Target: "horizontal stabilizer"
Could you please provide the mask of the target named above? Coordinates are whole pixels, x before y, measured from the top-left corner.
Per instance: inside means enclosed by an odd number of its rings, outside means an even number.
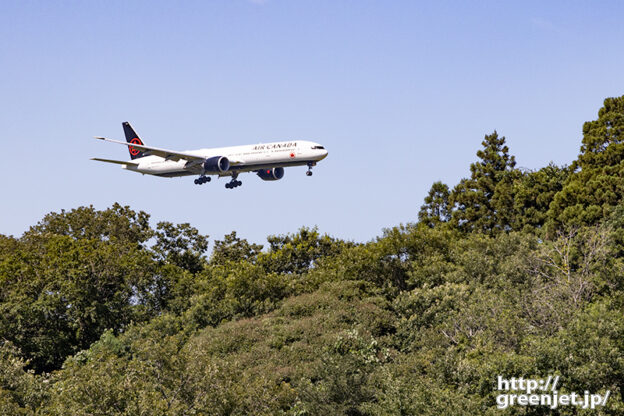
[[[167,160],[180,161],[178,160],[194,161],[205,162],[206,158],[201,155],[196,155],[188,153],[164,149],[132,143],[113,140],[103,137],[95,136],[96,139],[123,145],[140,150],[142,155],[146,156],[153,155],[161,157]]]
[[[112,160],[108,159],[96,158],[91,158],[91,160],[92,160],[109,163],[125,165],[132,165],[137,166],[138,164],[137,162],[127,161]]]

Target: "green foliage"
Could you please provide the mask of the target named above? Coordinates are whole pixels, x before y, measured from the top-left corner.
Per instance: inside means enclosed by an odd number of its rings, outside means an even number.
[[[195,268],[202,264],[201,255],[206,248],[207,240],[187,224],[175,226],[169,223],[161,223],[157,232],[149,228],[148,215],[116,204],[112,208],[102,211],[81,207],[69,212],[51,213],[19,239],[3,237],[0,241],[0,338],[12,341],[29,361],[30,366],[40,372],[58,369],[66,357],[90,346],[105,330],[122,331],[130,324],[147,320],[163,311],[176,293],[179,278],[185,276],[179,267]],[[157,238],[153,251],[146,246],[147,240],[153,236]]]
[[[597,120],[586,122],[583,126],[583,138],[580,155],[571,168],[575,171],[570,176],[563,189],[556,195],[550,208],[549,215],[553,222],[553,228],[562,224],[575,225],[592,225],[607,217],[620,202],[624,194],[624,185],[621,180],[624,173],[624,142],[622,138],[624,133],[624,96],[605,99],[604,105],[599,111]]]
[[[242,262],[235,268],[220,266],[214,266],[196,280],[196,288],[192,291],[197,294],[191,298],[190,306],[185,313],[191,324],[200,328],[217,325],[223,321],[241,317],[248,317],[263,313],[274,309],[279,301],[286,296],[288,289],[288,281],[285,276],[265,271],[262,267],[248,263]]]
[[[400,359],[383,367],[371,375],[370,387],[375,395],[373,400],[362,405],[363,414],[372,415],[474,415],[483,413],[483,399],[478,396],[465,394],[454,385],[444,385],[440,381],[424,376],[420,371],[420,358],[413,355],[403,355]]]
[[[346,369],[352,361],[368,372],[387,361],[387,350],[370,334],[380,332],[375,329],[375,324],[388,318],[388,312],[377,305],[385,305],[381,298],[361,299],[362,292],[359,284],[346,283],[325,285],[315,293],[294,297],[274,312],[261,317],[227,322],[215,328],[210,327],[197,332],[188,332],[182,329],[183,321],[172,316],[164,316],[117,336],[108,331],[89,349],[67,360],[63,369],[55,374],[46,410],[51,414],[159,414],[171,415],[184,414],[233,415],[254,414],[289,414],[297,409],[316,408],[320,405],[304,392],[309,386],[332,385],[336,382],[346,390],[335,403],[350,402],[353,407],[357,405],[349,394],[353,387],[342,382],[340,376],[331,370],[337,365]],[[353,379],[360,380],[360,388],[364,388],[366,379],[353,373]],[[305,314],[293,313],[300,310],[307,310]]]
[[[531,337],[526,340],[526,351],[534,356],[536,361],[535,371],[548,371],[559,374],[565,382],[565,391],[587,391],[604,393],[607,389],[611,391],[607,414],[624,414],[623,396],[624,388],[622,384],[624,367],[624,324],[621,307],[616,307],[608,301],[599,301],[576,311],[566,327],[559,331],[555,337]]]
[[[27,363],[20,358],[19,352],[10,342],[0,342],[0,414],[7,415],[34,415],[36,410],[41,404],[46,396],[42,385],[45,379],[37,378],[32,371],[26,370]]]
[[[536,232],[546,224],[548,220],[548,211],[553,200],[556,194],[562,190],[565,183],[570,172],[567,167],[559,167],[551,163],[547,166],[535,171],[531,171],[523,172],[513,184],[513,204],[514,216],[512,229],[520,231]]]
[[[141,304],[133,305],[133,298],[140,300],[151,295],[150,291],[155,282],[152,278],[154,271],[150,256],[136,245],[90,239],[74,239],[70,236],[46,234],[38,238],[32,236],[20,243],[18,250],[0,261],[1,300],[0,309],[0,337],[14,342],[30,360],[35,369],[48,371],[59,367],[65,357],[87,347],[98,338],[103,331],[109,328],[120,330],[134,320],[140,320],[145,311]]]
[[[457,232],[449,229],[433,229],[411,225],[403,225],[384,230],[384,236],[375,241],[346,249],[336,256],[322,259],[316,268],[310,271],[302,284],[315,288],[318,287],[319,282],[343,280],[362,280],[370,283],[390,296],[394,296],[400,291],[411,287],[415,284],[414,280],[422,275],[421,270],[430,266],[437,267],[439,263],[432,264],[430,260],[434,256],[444,256],[447,252],[449,242]],[[423,278],[430,278],[429,274],[425,270]]]
[[[494,382],[497,375],[543,378],[556,373],[570,391],[611,389],[614,404],[608,408],[615,414],[623,414],[620,404],[624,356],[622,306],[622,210],[617,210],[604,225],[570,230],[549,241],[528,233],[461,233],[450,227],[411,225],[388,228],[378,240],[358,246],[303,233],[261,254],[233,234],[208,264],[194,274],[142,247],[115,240],[78,239],[65,235],[30,236],[28,240],[0,238],[3,286],[1,327],[4,338],[24,330],[27,315],[32,342],[13,336],[32,350],[5,350],[0,357],[2,404],[9,413],[147,415],[207,414],[211,415],[286,414],[496,414]],[[50,377],[29,372],[20,355],[36,358],[70,356]],[[114,292],[121,300],[105,295],[115,275],[119,286]],[[42,310],[58,318],[37,322],[37,312]],[[90,311],[83,301],[89,298],[100,307]],[[155,282],[166,282],[164,290],[153,290]],[[75,338],[88,333],[92,341]]]
[[[304,380],[301,387],[301,401],[297,403],[296,408],[299,414],[364,415],[363,408],[365,403],[372,401],[374,397],[368,386],[370,377],[375,368],[381,365],[389,360],[389,353],[387,349],[382,348],[374,337],[364,336],[356,330],[350,330],[338,335],[323,352],[313,380]]]
[[[135,212],[127,206],[123,207],[116,202],[112,207],[102,211],[95,210],[93,206],[76,208],[68,212],[63,210],[59,213],[49,213],[35,226],[25,233],[25,238],[49,235],[60,235],[69,236],[75,239],[87,239],[108,240],[113,239],[140,244],[144,243],[153,236],[153,231],[149,225],[149,215],[143,211]]]
[[[303,227],[296,234],[288,235],[269,236],[267,239],[269,244],[269,249],[268,253],[261,253],[258,258],[258,263],[270,272],[299,274],[307,272],[310,268],[314,266],[316,260],[322,257],[328,257],[339,253],[343,248],[351,246],[351,244],[335,239],[325,234],[321,236],[317,228],[308,229],[310,228]]]
[[[449,221],[451,217],[451,210],[449,203],[450,192],[448,186],[439,181],[433,184],[428,194],[424,200],[425,204],[421,206],[418,216],[420,222],[432,228],[441,223],[444,223]]]
[[[208,247],[208,236],[199,234],[198,230],[187,223],[179,224],[175,225],[169,222],[158,222],[155,234],[156,242],[152,248],[157,257],[163,262],[175,265],[196,274],[204,268],[204,260],[203,255],[206,251]]]
[[[215,243],[210,259],[206,262],[207,237],[188,224],[160,223],[152,230],[148,215],[117,204],[103,212],[85,207],[49,214],[20,238],[0,236],[0,413],[22,415],[314,415],[318,414],[379,415],[500,414],[496,406],[496,376],[541,379],[558,374],[562,392],[612,392],[603,414],[623,415],[624,366],[624,207],[619,193],[622,99],[607,99],[597,121],[585,124],[582,154],[569,168],[552,165],[533,171],[518,171],[502,137],[487,135],[469,176],[452,190],[436,181],[419,213],[420,223],[387,228],[381,237],[364,244],[344,242],[306,227],[287,235],[269,237],[267,252],[232,233]],[[547,408],[515,406],[507,414],[550,414]],[[557,415],[591,414],[580,408],[560,407]]]
[[[492,134],[486,135],[482,143],[483,148],[476,153],[480,161],[470,165],[471,177],[463,180],[454,188],[449,197],[449,203],[453,208],[452,219],[454,226],[462,230],[489,233],[510,230],[512,225],[513,200],[512,195],[513,182],[519,171],[515,170],[515,157],[509,155],[509,150],[505,143],[505,137],[499,137],[495,130]]]
[[[232,231],[231,233],[225,236],[223,240],[217,240],[214,242],[214,246],[210,260],[210,263],[214,265],[225,265],[229,262],[238,263],[236,262],[246,261],[252,263],[256,263],[258,256],[261,252],[263,245],[251,244],[246,240],[238,238],[236,231]]]

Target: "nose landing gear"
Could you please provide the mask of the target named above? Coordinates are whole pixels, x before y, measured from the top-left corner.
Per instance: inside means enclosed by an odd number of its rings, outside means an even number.
[[[316,163],[314,162],[310,162],[306,165],[308,166],[308,170],[306,171],[306,175],[309,176],[313,176],[312,167],[316,165]]]

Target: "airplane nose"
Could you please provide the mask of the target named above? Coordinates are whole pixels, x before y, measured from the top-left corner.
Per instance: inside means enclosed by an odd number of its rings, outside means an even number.
[[[321,154],[322,155],[322,159],[324,159],[326,156],[327,158],[328,152],[327,150],[323,150]]]

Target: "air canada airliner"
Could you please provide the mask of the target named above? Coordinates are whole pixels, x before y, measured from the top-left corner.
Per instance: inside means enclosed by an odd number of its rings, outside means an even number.
[[[254,172],[264,181],[275,181],[284,177],[284,167],[299,166],[307,166],[306,176],[312,176],[312,167],[328,155],[327,150],[320,144],[308,141],[298,140],[250,145],[203,149],[187,151],[173,151],[145,145],[128,122],[123,122],[122,126],[126,137],[126,142],[108,139],[103,137],[94,138],[127,146],[130,154],[131,161],[125,161],[97,158],[91,158],[93,160],[121,165],[124,170],[164,177],[198,176],[193,182],[198,185],[211,181],[211,175],[219,177],[232,177],[225,187],[231,189],[241,186],[242,182],[237,179],[241,172]]]

